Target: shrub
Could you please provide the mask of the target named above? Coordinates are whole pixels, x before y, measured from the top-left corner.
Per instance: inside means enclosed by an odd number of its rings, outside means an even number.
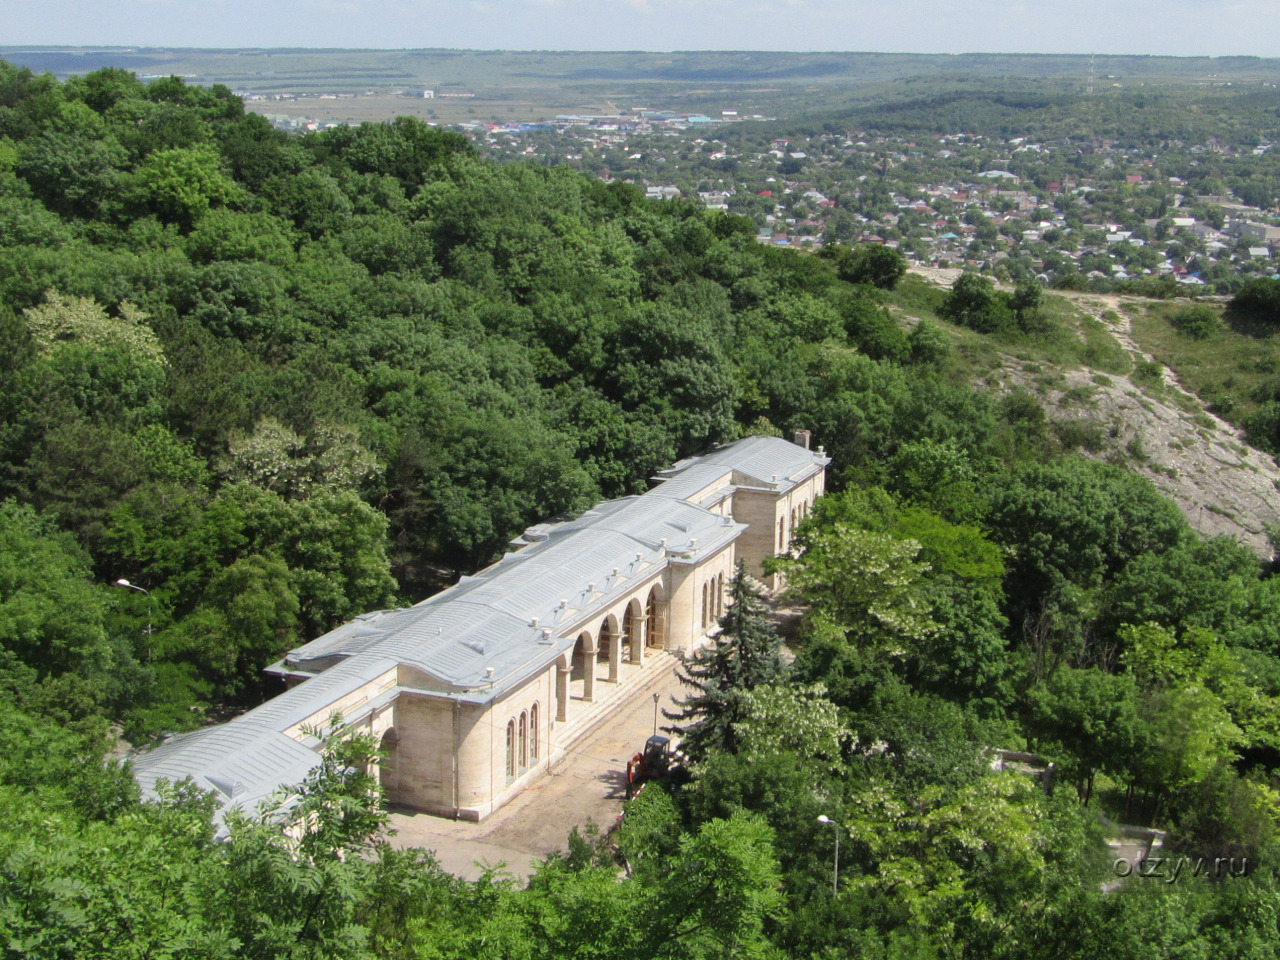
[[[1247,282],[1231,301],[1230,307],[1232,311],[1272,325],[1280,323],[1280,281],[1267,278],[1256,278]]]
[[[1072,271],[1063,274],[1057,277],[1051,285],[1053,289],[1058,290],[1075,291],[1079,292],[1088,290],[1088,279],[1080,273]]]
[[[853,251],[841,250],[837,265],[838,275],[841,280],[856,284],[869,284],[879,289],[892,290],[906,273],[907,262],[905,257],[895,249],[877,244],[870,244]]]
[[[1014,324],[1015,315],[1009,296],[996,289],[992,281],[975,273],[967,272],[958,277],[939,311],[943,317],[981,333],[989,333],[1010,328]]]
[[[1222,324],[1217,314],[1210,306],[1197,304],[1186,307],[1171,318],[1170,322],[1178,332],[1192,339],[1206,340],[1222,329]]]
[[[1131,376],[1134,381],[1154,386],[1163,384],[1163,372],[1161,364],[1153,360],[1144,360],[1135,364],[1134,370]]]

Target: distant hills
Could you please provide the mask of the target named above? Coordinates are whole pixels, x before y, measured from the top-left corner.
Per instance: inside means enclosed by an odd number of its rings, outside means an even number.
[[[869,83],[916,76],[968,74],[985,77],[1017,76],[1086,79],[1092,62],[1098,80],[1113,78],[1204,80],[1280,79],[1280,59],[1249,57],[1200,57],[997,54],[926,55],[847,52],[796,53],[735,51],[632,52],[308,49],[304,48],[222,49],[138,47],[0,47],[0,56],[12,63],[64,78],[113,65],[144,74],[172,74],[264,92],[287,92],[319,82],[341,91],[362,91],[372,84],[398,84],[414,81],[442,84],[518,84],[522,81],[569,83],[628,82],[691,83]]]

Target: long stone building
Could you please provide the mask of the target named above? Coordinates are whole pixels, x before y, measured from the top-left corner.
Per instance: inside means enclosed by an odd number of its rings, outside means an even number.
[[[161,777],[175,782],[189,777],[228,805],[253,810],[262,799],[301,781],[318,762],[317,740],[306,731],[325,725],[333,714],[380,739],[389,758],[380,775],[390,801],[420,810],[469,820],[486,817],[544,773],[620,703],[641,691],[656,669],[704,642],[723,610],[726,587],[740,558],[757,578],[764,558],[789,549],[793,529],[823,490],[828,456],[808,449],[808,434],[801,431],[796,443],[774,438],[748,438],[674,464],[646,494],[602,502],[573,520],[532,526],[492,566],[409,608],[367,613],[292,651],[270,669],[290,682],[285,693],[227,723],[172,737],[134,760],[135,773],[149,794]]]

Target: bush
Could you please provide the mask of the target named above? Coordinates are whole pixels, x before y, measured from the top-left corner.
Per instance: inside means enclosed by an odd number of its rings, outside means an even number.
[[[1053,431],[1063,448],[1067,450],[1081,448],[1094,453],[1099,452],[1105,445],[1105,435],[1102,427],[1095,423],[1082,420],[1056,421],[1052,426]]]
[[[1051,285],[1053,289],[1060,290],[1082,292],[1088,290],[1088,281],[1085,276],[1077,272],[1072,271],[1063,274],[1054,279]]]
[[[1170,323],[1181,334],[1195,340],[1207,340],[1223,328],[1217,313],[1210,307],[1201,303],[1184,308],[1172,317]]]
[[[1163,369],[1161,364],[1153,360],[1145,360],[1136,363],[1131,377],[1135,382],[1142,383],[1152,386],[1163,386]]]
[[[921,320],[907,336],[910,352],[910,360],[913,364],[926,365],[940,364],[950,355],[951,347],[950,339],[945,332],[936,325],[926,320]]]
[[[996,289],[992,281],[975,273],[966,272],[957,279],[939,311],[945,318],[981,333],[989,333],[1011,328],[1014,324],[1015,314],[1008,295]]]
[[[869,284],[879,289],[892,290],[907,271],[907,262],[904,256],[895,249],[877,244],[870,244],[851,252],[842,250],[837,264],[838,274],[841,280],[856,284]]]
[[[1267,278],[1257,278],[1247,282],[1232,300],[1229,307],[1231,311],[1271,325],[1280,324],[1280,281]]]
[[[1031,278],[1020,281],[1009,303],[1016,315],[1019,327],[1027,333],[1047,328],[1042,312],[1044,302],[1043,289],[1037,280]]]

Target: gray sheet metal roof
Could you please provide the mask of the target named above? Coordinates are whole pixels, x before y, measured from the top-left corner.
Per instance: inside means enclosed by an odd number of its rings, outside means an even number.
[[[685,459],[660,472],[655,479],[663,482],[651,493],[685,500],[731,471],[735,476],[735,481],[753,486],[785,490],[809,477],[830,463],[830,457],[778,438],[768,437],[750,437],[722,447],[700,456]]]
[[[648,495],[605,502],[568,522],[538,525],[533,543],[412,608],[353,621],[288,654],[285,665],[305,670],[310,663],[323,670],[331,657],[375,654],[414,666],[454,689],[504,689],[512,671],[525,670],[553,659],[563,645],[556,636],[549,647],[542,630],[549,627],[555,635],[592,610],[605,607],[643,580],[653,578],[668,562],[661,548],[665,538],[668,553],[686,552],[695,541],[697,552],[721,546],[737,536],[743,527],[691,504]]]
[[[309,746],[278,731],[257,723],[238,723],[234,722],[173,737],[159,746],[133,758],[134,773],[141,783],[145,795],[154,796],[157,782],[162,779],[177,783],[190,777],[198,787],[213,792],[221,802],[218,818],[220,824],[228,809],[236,806],[253,813],[265,799],[285,787],[301,783],[321,759]]]
[[[578,630],[625,595],[654,580],[672,560],[688,561],[723,548],[746,527],[676,497],[681,487],[696,484],[691,493],[734,470],[746,477],[800,478],[829,460],[776,438],[752,438],[677,464],[663,475],[665,483],[643,495],[603,502],[573,520],[536,525],[514,543],[526,544],[470,578],[410,608],[364,614],[286,655],[285,669],[314,674],[309,679],[226,724],[175,737],[134,758],[134,769],[146,792],[153,794],[156,780],[193,778],[200,786],[217,791],[226,804],[251,808],[283,785],[299,783],[320,759],[311,747],[284,732],[326,711],[344,697],[406,665],[437,681],[436,693],[478,703],[501,695],[543,669],[574,644]],[[347,708],[347,720],[391,698],[402,688],[394,684],[370,701]]]

